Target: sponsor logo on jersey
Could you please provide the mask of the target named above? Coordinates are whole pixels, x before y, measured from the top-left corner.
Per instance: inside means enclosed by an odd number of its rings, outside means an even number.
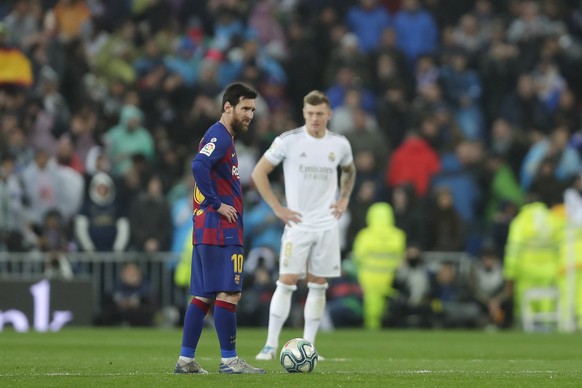
[[[307,157],[306,153],[304,152],[303,151],[300,155],[301,158],[303,158]]]
[[[214,136],[210,141],[211,143],[215,143],[217,140],[216,136],[215,138]]]
[[[211,155],[215,149],[215,147],[216,147],[214,143],[207,143],[200,151],[200,153],[207,156],[211,156]]]
[[[332,162],[334,161],[336,157],[334,153],[332,152],[330,152],[329,156],[328,154],[328,159]]]
[[[299,165],[299,171],[302,173],[316,173],[327,174],[331,174],[335,171],[332,168],[323,166],[310,166],[302,165],[303,164]]]
[[[236,154],[234,151],[231,155],[232,159],[233,158],[237,155]]]

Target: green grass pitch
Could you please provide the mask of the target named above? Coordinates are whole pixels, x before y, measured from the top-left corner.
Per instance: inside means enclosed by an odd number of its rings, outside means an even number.
[[[210,375],[176,375],[172,373],[178,355],[182,330],[140,329],[108,329],[68,327],[57,333],[16,333],[9,327],[0,333],[0,387],[225,387],[229,386],[250,387],[284,386],[289,387],[391,387],[395,386],[426,387],[510,387],[582,386],[582,334],[528,334],[519,332],[427,331],[399,331],[387,330],[376,332],[359,330],[324,332],[319,334],[317,342],[318,351],[327,358],[319,363],[314,372],[307,374],[291,374],[284,372],[278,361],[260,362],[254,360],[254,356],[262,346],[266,333],[266,329],[239,329],[237,342],[240,356],[255,365],[267,369],[267,375],[218,375],[219,351],[215,332],[208,328],[204,331],[196,357],[201,365],[210,371]],[[285,330],[281,337],[281,343],[290,338],[301,336],[301,331]]]

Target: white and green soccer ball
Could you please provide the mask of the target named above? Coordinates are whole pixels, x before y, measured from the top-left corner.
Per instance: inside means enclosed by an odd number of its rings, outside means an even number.
[[[301,338],[295,338],[286,342],[281,351],[280,356],[280,360],[281,364],[286,371],[292,373],[308,373],[314,370],[318,361],[318,355],[316,350],[312,343],[305,339]]]

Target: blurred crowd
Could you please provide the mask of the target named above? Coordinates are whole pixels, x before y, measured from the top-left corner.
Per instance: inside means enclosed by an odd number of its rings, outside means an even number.
[[[272,252],[278,252],[282,226],[253,188],[250,176],[253,166],[278,134],[302,125],[302,97],[313,88],[328,94],[334,113],[329,127],[351,140],[358,175],[348,214],[343,218],[344,239],[342,248],[347,257],[359,232],[367,226],[366,214],[372,204],[383,201],[392,207],[395,225],[405,233],[405,245],[423,252],[464,252],[476,258],[485,252],[503,263],[510,225],[525,203],[535,202],[563,215],[564,191],[579,193],[574,179],[581,173],[582,2],[575,0],[115,0],[5,0],[0,6],[0,251],[19,252],[35,250],[49,253],[57,264],[67,252],[181,252],[190,234],[192,181],[189,164],[204,131],[220,116],[220,94],[231,81],[245,81],[259,90],[256,115],[248,133],[237,139],[240,177],[246,199],[245,238],[249,254],[254,251],[260,276],[248,282],[263,291],[272,285]],[[282,184],[280,171],[272,177]]]

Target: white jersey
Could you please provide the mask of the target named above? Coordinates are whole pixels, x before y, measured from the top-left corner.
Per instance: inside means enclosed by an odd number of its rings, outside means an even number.
[[[294,227],[305,230],[319,230],[329,228],[337,225],[337,220],[333,215],[330,207],[336,200],[338,184],[338,166],[347,166],[353,162],[353,158],[350,143],[344,136],[327,130],[325,136],[321,138],[316,138],[308,134],[307,130],[305,126],[286,132],[277,137],[264,155],[274,166],[283,162],[286,201],[289,209],[300,212],[302,221]]]

